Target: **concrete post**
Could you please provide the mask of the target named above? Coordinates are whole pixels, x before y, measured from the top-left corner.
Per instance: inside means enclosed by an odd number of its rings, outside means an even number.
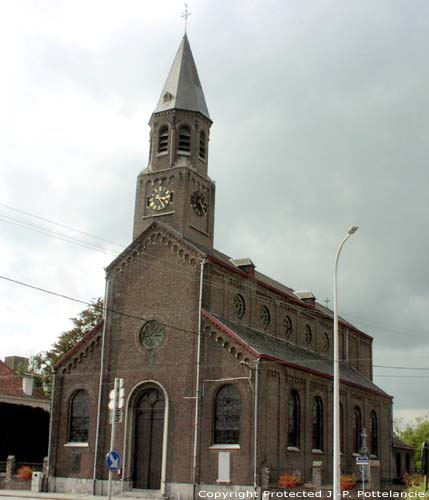
[[[312,466],[312,483],[313,487],[317,490],[320,490],[322,485],[322,471],[323,465],[322,461],[313,461]]]
[[[379,490],[381,485],[380,468],[380,461],[378,460],[370,460],[370,464],[369,465],[370,469],[369,478],[369,485],[368,489],[371,490],[375,490],[375,491]]]
[[[16,468],[16,461],[15,456],[11,455],[7,457],[6,470],[6,482],[7,482],[11,481],[14,474],[15,474]]]

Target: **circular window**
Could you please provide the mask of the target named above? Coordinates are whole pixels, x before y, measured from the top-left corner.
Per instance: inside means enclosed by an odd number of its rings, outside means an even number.
[[[264,327],[268,327],[270,323],[270,312],[267,306],[261,306],[260,313],[260,319]]]
[[[155,321],[150,321],[145,324],[141,330],[140,337],[140,341],[143,347],[149,350],[153,350],[161,346],[164,341],[165,337],[165,326]]]
[[[327,333],[323,333],[322,343],[322,347],[324,352],[328,352],[330,343],[329,341],[329,337]]]
[[[287,338],[289,338],[291,336],[292,332],[292,322],[289,316],[285,316],[283,320],[284,333],[286,337]]]
[[[312,333],[311,329],[309,325],[305,325],[304,332],[304,337],[305,343],[306,345],[310,345],[312,341]]]
[[[236,294],[233,299],[233,310],[236,316],[240,319],[244,316],[245,310],[245,302],[243,296],[239,294]]]

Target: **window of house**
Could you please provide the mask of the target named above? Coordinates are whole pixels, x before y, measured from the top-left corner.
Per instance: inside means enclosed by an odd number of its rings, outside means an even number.
[[[355,453],[359,453],[360,451],[361,445],[362,423],[362,419],[361,412],[359,407],[355,407],[353,417],[353,452]]]
[[[235,386],[231,384],[227,384],[220,388],[215,398],[214,425],[214,444],[239,444],[240,432],[240,396],[238,391]]]
[[[200,135],[199,148],[199,158],[203,160],[207,159],[206,158],[206,135],[204,131],[201,131]]]
[[[313,401],[313,425],[312,446],[313,450],[323,450],[323,405],[322,401],[320,397],[315,397]]]
[[[84,443],[88,442],[89,420],[89,397],[86,391],[82,390],[78,390],[73,396],[71,400],[70,407],[69,432],[69,442],[79,442]]]
[[[158,138],[158,153],[168,152],[169,133],[168,126],[165,125],[160,128]]]
[[[189,126],[184,125],[180,127],[179,132],[178,148],[179,152],[181,152],[190,153],[191,133]]]
[[[343,454],[344,452],[345,436],[344,417],[344,411],[343,406],[340,402],[339,408],[340,408],[339,416],[340,420],[340,450]]]
[[[372,411],[371,414],[370,418],[371,422],[371,430],[370,451],[371,455],[378,456],[378,420],[377,415],[375,411]]]
[[[293,389],[290,394],[288,406],[288,447],[292,447],[299,448],[300,434],[300,402],[298,393]]]

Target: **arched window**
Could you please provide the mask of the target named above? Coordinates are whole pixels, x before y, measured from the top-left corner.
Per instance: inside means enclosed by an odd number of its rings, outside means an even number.
[[[313,425],[312,446],[313,450],[323,450],[323,404],[321,398],[316,396],[313,401]]]
[[[179,130],[178,150],[181,152],[190,153],[191,132],[189,126],[185,125],[182,125]]]
[[[72,397],[70,404],[69,433],[69,442],[88,442],[89,418],[89,397],[86,391],[82,390],[78,390]]]
[[[339,408],[340,408],[339,416],[340,420],[340,450],[343,454],[344,452],[345,436],[344,417],[344,411],[343,406],[340,402]]]
[[[214,444],[239,444],[240,430],[240,396],[238,390],[231,384],[227,384],[220,388],[215,399],[214,424]]]
[[[371,455],[378,456],[378,420],[377,415],[375,411],[372,411],[370,416],[371,424],[371,430],[370,451]]]
[[[165,125],[160,128],[158,136],[158,153],[168,152],[169,134],[169,130],[167,125]]]
[[[292,390],[289,397],[288,410],[288,447],[294,447],[299,448],[300,434],[300,402],[298,393],[294,390]]]
[[[203,160],[207,159],[206,158],[206,135],[204,131],[201,131],[200,135],[199,148],[199,158]]]
[[[361,444],[362,424],[362,420],[360,408],[356,406],[354,410],[353,419],[353,451],[354,453],[358,453],[360,452]]]

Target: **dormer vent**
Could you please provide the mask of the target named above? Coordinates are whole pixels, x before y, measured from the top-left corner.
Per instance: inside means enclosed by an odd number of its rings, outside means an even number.
[[[232,264],[233,264],[237,267],[242,271],[253,277],[254,275],[255,266],[253,262],[252,262],[250,258],[246,257],[247,258],[231,259],[230,260]]]
[[[294,294],[300,299],[306,303],[313,306],[316,304],[316,298],[312,292],[310,291],[295,291]]]

